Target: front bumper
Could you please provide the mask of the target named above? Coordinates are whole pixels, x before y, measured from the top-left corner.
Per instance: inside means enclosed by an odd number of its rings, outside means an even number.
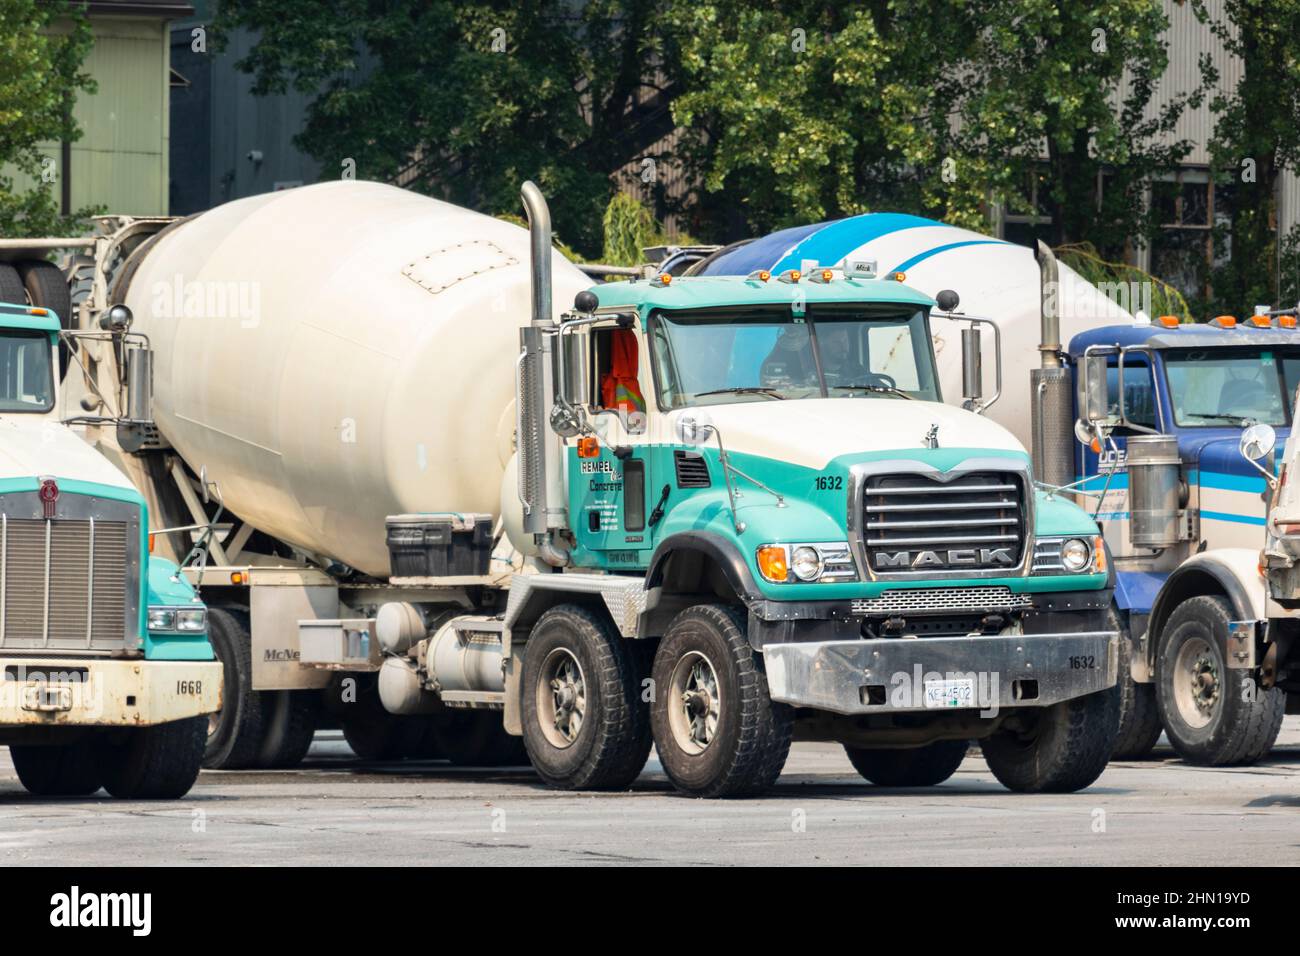
[[[142,726],[159,724],[218,711],[221,706],[222,664],[216,662],[0,657],[0,726]]]
[[[856,639],[767,644],[763,650],[771,699],[797,706],[850,715],[955,709],[978,710],[1048,706],[1113,687],[1118,673],[1118,633],[1097,631],[1078,633],[992,635],[953,637]],[[927,706],[926,683],[972,680],[972,707]]]

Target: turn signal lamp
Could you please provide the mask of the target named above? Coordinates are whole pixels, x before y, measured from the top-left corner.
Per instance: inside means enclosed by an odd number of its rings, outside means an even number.
[[[578,439],[577,446],[577,456],[581,459],[593,459],[599,457],[601,451],[598,438],[594,436],[583,436]]]
[[[155,547],[155,534],[151,532],[148,536],[148,551],[150,554],[154,553]]]
[[[787,581],[789,576],[789,566],[785,547],[780,545],[767,545],[758,549],[756,553],[757,564],[760,572],[765,579],[774,583],[783,583]]]
[[[245,576],[242,572],[236,571],[231,573],[230,580],[232,585],[241,585],[245,583]]]
[[[1181,324],[1181,320],[1179,316],[1171,315],[1162,315],[1157,320],[1161,326],[1168,328],[1176,328]]]
[[[1107,570],[1106,554],[1104,537],[1097,535],[1094,539],[1094,552],[1093,569],[1094,573],[1103,572]]]
[[[1209,324],[1226,329],[1235,327],[1237,323],[1237,319],[1233,316],[1229,315],[1220,315],[1211,320]]]

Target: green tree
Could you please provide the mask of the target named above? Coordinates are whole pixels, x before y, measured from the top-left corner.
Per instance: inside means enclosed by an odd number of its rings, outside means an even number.
[[[982,195],[972,174],[957,182],[941,174],[951,137],[947,115],[960,83],[944,63],[976,27],[968,4],[931,2],[851,4],[792,2],[765,9],[739,0],[673,3],[666,20],[675,41],[683,91],[674,102],[674,117],[687,130],[682,157],[698,185],[694,229],[709,238],[732,238],[789,225],[883,208],[922,212],[973,225],[982,221]]]
[[[1231,253],[1212,271],[1209,308],[1236,314],[1258,303],[1277,303],[1283,295],[1293,304],[1298,291],[1296,236],[1283,237],[1281,254],[1286,274],[1279,276],[1278,189],[1283,172],[1300,168],[1300,57],[1294,43],[1300,28],[1300,2],[1292,0],[1224,0],[1221,17],[1214,17],[1203,0],[1195,0],[1194,8],[1199,19],[1209,27],[1230,54],[1240,59],[1243,73],[1232,91],[1219,86],[1222,78],[1208,59],[1201,64],[1208,83],[1217,86],[1209,104],[1217,117],[1211,149],[1219,196],[1230,197],[1229,222],[1215,229],[1216,249]]]
[[[714,203],[729,235],[881,208],[914,212],[977,228],[986,225],[991,200],[1025,213],[1037,179],[1037,211],[1053,220],[1046,236],[1056,244],[1087,240],[1109,253],[1150,226],[1140,195],[1147,177],[1186,154],[1186,142],[1167,142],[1179,115],[1195,94],[1175,100],[1151,116],[1145,114],[1168,58],[1161,35],[1167,25],[1158,0],[1098,0],[1084,5],[1047,0],[878,0],[859,6],[796,2],[759,10],[740,0],[704,3],[674,2],[669,15],[685,90],[673,104],[678,121],[692,130],[686,159],[703,185],[702,207]]]
[[[64,217],[54,197],[56,178],[39,148],[40,144],[64,139],[75,140],[81,135],[72,117],[71,105],[78,92],[94,93],[95,83],[80,68],[94,41],[81,5],[31,0],[0,0],[0,169],[0,236],[56,235],[81,229],[93,210],[84,209]],[[16,189],[15,171],[34,183],[25,190]]]
[[[612,194],[611,172],[633,157],[629,137],[641,94],[653,93],[650,65],[663,54],[654,28],[656,0],[594,0],[581,4],[544,0],[528,3],[403,0],[307,0],[287,6],[273,0],[225,0],[219,8],[218,33],[239,25],[258,31],[259,40],[240,65],[255,76],[255,94],[296,89],[317,94],[297,143],[331,171],[351,160],[361,178],[392,180],[491,214],[519,211],[518,188],[525,179],[535,179],[549,196],[558,235],[587,255],[601,250],[601,216]]]

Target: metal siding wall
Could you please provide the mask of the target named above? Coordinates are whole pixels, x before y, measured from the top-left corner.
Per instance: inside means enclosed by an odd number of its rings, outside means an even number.
[[[72,202],[74,209],[89,205],[105,206],[109,212],[142,215],[167,213],[168,57],[165,22],[153,19],[137,18],[93,17],[95,43],[82,68],[98,81],[98,93],[80,95],[73,109],[83,136],[72,144]],[[54,161],[56,169],[61,161],[60,143],[52,142],[40,146],[41,153]],[[33,183],[29,177],[15,175],[15,191],[26,191]],[[54,185],[55,201],[59,200],[59,184]]]

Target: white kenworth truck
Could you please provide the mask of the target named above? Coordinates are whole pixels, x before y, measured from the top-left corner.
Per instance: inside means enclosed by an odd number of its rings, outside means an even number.
[[[841,741],[860,774],[879,785],[933,785],[952,775],[975,739],[997,779],[1016,791],[1072,791],[1092,784],[1108,762],[1118,724],[1117,633],[1107,625],[1112,576],[1096,525],[1074,504],[1036,489],[1025,449],[999,424],[942,402],[928,324],[936,301],[862,261],[835,268],[695,279],[661,276],[596,285],[552,248],[547,206],[535,186],[523,188],[531,231],[388,186],[341,181],[240,200],[186,220],[105,220],[89,254],[70,267],[83,321],[114,304],[154,346],[156,427],[129,440],[105,427],[89,438],[129,473],[150,503],[159,552],[170,550],[209,603],[212,639],[225,671],[226,699],[207,742],[209,766],[290,766],[303,755],[314,727],[337,720],[356,752],[372,758],[437,755],[483,765],[526,757],[548,784],[569,789],[625,788],[640,774],[652,744],[679,791],[709,797],[759,793],[777,780],[793,738]],[[93,409],[100,381],[122,377],[106,352],[70,373],[66,388]],[[971,406],[979,408],[978,337],[967,327]],[[938,303],[951,315],[958,297],[945,292]]]
[[[104,391],[113,414],[95,420],[126,432],[148,424],[148,343],[143,337],[108,328],[75,336],[64,331],[53,305],[67,307],[68,288],[58,268],[40,259],[0,263],[0,744],[7,745],[21,785],[37,796],[83,796],[103,788],[119,798],[176,798],[188,792],[199,773],[208,714],[219,709],[221,674],[206,635],[206,609],[174,563],[148,553],[148,512],[140,494],[120,471],[86,445],[60,413],[59,363],[77,364],[95,352],[115,351],[132,374]]]

